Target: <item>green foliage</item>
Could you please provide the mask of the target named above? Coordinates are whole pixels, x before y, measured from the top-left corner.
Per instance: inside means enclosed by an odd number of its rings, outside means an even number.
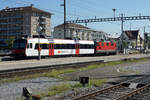
[[[80,71],[89,70],[93,69],[100,68],[107,66],[112,66],[116,65],[121,64],[124,62],[122,61],[113,61],[115,62],[110,62],[99,64],[90,65],[86,67],[82,68],[80,68]]]
[[[123,41],[123,46],[124,48],[128,48],[128,42],[127,41]]]
[[[73,68],[69,68],[67,69],[55,70],[55,69],[48,73],[44,73],[43,76],[48,77],[52,77],[57,78],[64,79],[64,77],[61,77],[61,74],[69,73],[77,71],[78,70]]]
[[[133,42],[131,42],[132,49],[133,47],[134,49],[136,44]]]
[[[104,80],[100,79],[93,79],[89,80],[89,86],[95,85],[98,86],[102,85],[102,84],[107,82],[107,81],[103,79]]]
[[[47,90],[49,91],[45,93],[42,93],[41,95],[42,97],[51,96],[58,94],[71,89],[72,87],[72,85],[70,84],[66,84],[64,83],[59,85],[55,85]]]
[[[22,80],[24,78],[17,76],[14,78],[5,78],[7,79],[3,78],[5,79],[0,79],[0,84],[12,82]]]
[[[68,83],[68,84],[63,83],[63,84],[58,85],[54,85],[54,86],[48,89],[48,92],[42,93],[37,94],[40,95],[42,97],[46,97],[51,96],[62,93],[66,91],[68,91],[75,88],[82,88],[83,86],[79,83],[77,83],[74,85]],[[106,80],[92,79],[93,80],[89,80],[89,84],[87,86],[89,87],[95,85],[95,86],[99,86],[106,82]]]
[[[6,44],[8,45],[7,49],[11,50],[13,45],[13,41],[14,43],[15,38],[11,37],[13,38],[8,38],[10,39],[6,40]]]

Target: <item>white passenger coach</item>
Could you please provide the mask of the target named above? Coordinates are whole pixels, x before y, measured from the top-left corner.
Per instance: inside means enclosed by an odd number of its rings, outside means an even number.
[[[41,56],[52,56],[63,55],[61,56],[66,55],[77,55],[90,54],[94,54],[94,43],[93,41],[81,40],[73,40],[57,39],[53,39],[37,38],[28,38],[26,39],[18,39],[14,41],[13,50],[13,56],[17,57],[18,56],[23,56],[27,57],[38,56],[39,53],[39,51]]]

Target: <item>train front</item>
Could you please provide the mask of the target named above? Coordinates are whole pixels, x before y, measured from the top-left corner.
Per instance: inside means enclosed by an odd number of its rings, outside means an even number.
[[[12,56],[15,57],[25,57],[26,56],[26,52],[25,54],[26,50],[27,40],[25,39],[16,39],[13,44]]]

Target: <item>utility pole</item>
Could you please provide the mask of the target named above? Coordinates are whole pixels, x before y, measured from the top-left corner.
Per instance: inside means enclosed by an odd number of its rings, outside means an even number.
[[[41,53],[40,40],[40,34],[38,37],[38,60],[41,60]]]
[[[147,52],[147,33],[145,31],[145,25],[144,28],[144,48],[146,54]]]
[[[122,45],[121,46],[121,50],[124,51],[123,42],[123,24],[124,22],[123,17],[123,12],[121,15],[121,35],[122,33],[121,39]]]
[[[130,23],[130,32],[131,30],[131,21]]]
[[[64,0],[64,40],[66,37],[66,0]]]

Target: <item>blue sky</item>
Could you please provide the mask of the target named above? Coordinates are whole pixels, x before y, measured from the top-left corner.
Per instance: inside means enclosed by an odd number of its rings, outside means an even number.
[[[67,2],[67,20],[73,20],[79,18],[79,19],[83,19],[94,18],[95,16],[98,18],[113,17],[113,13],[112,8],[116,8],[116,16],[120,16],[121,12],[122,13],[126,16],[135,16],[139,15],[140,12],[142,16],[143,15],[150,15],[150,8],[149,3],[150,5],[150,0],[66,0]],[[31,4],[34,4],[35,7],[48,11],[54,14],[53,16],[52,14],[51,24],[52,28],[55,26],[63,23],[63,7],[59,5],[62,4],[63,4],[63,0],[0,0],[0,9],[2,9],[6,7],[6,6],[10,7],[14,7],[27,6]],[[113,35],[113,34],[118,33],[120,34],[121,30],[121,22],[106,22],[100,23],[96,22],[98,23],[90,23],[86,25],[89,27],[97,30],[101,30]],[[150,26],[150,21],[148,20],[143,20],[139,21],[126,21],[124,24],[124,29],[126,30],[132,29],[140,29],[142,33],[143,31],[143,26]],[[146,31],[149,32],[150,32],[150,28],[148,27],[146,27]]]

